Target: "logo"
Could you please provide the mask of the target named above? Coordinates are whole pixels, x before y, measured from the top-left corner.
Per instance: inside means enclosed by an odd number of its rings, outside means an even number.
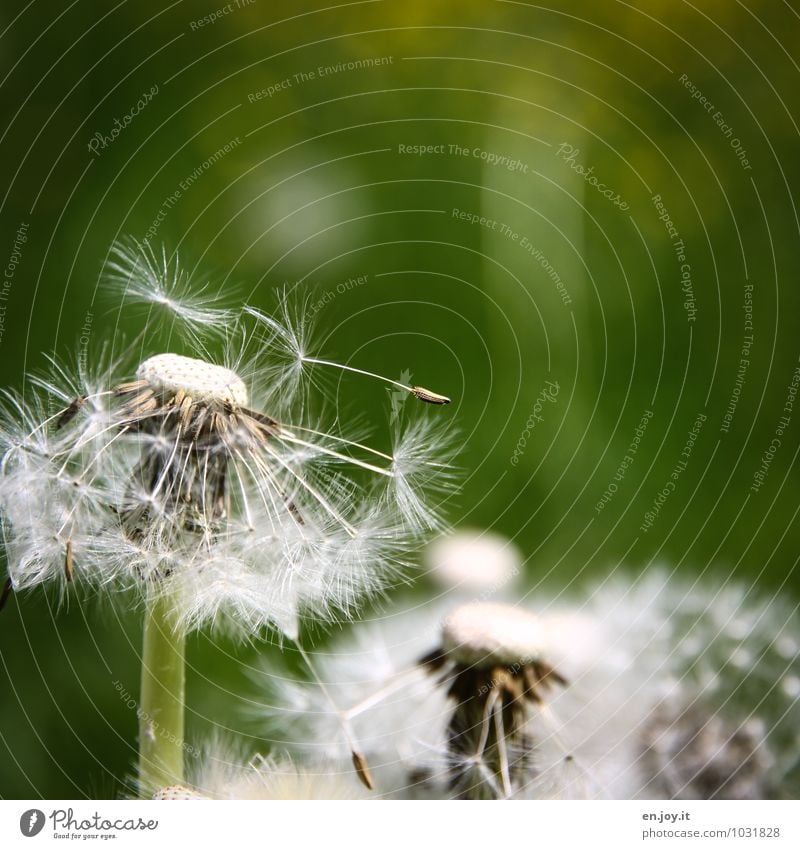
[[[45,814],[40,810],[34,808],[24,812],[20,818],[20,828],[21,832],[24,836],[31,837],[38,835],[44,826],[45,822]]]

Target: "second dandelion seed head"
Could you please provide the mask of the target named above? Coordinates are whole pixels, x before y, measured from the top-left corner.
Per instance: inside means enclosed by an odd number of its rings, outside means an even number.
[[[542,703],[546,692],[555,686],[565,686],[567,682],[543,657],[543,636],[537,618],[529,612],[512,605],[474,601],[456,608],[444,621],[440,648],[421,659],[421,664],[430,670],[455,703],[446,734],[449,764],[447,774],[449,786],[459,796],[477,798],[509,797],[525,782],[534,744],[528,726],[531,706]]]
[[[444,652],[455,661],[468,666],[521,665],[541,659],[543,636],[538,620],[531,613],[520,608],[505,604],[476,602],[459,606],[445,619],[442,636]]]

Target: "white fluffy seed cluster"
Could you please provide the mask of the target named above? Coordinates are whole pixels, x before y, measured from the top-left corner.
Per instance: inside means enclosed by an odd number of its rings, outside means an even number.
[[[443,629],[443,648],[447,655],[458,663],[469,666],[489,667],[500,664],[510,666],[532,662],[541,657],[543,637],[538,619],[529,612],[511,605],[492,603],[474,602],[457,608],[445,619]]]
[[[183,391],[196,402],[214,402],[241,407],[248,404],[248,391],[242,379],[232,370],[197,359],[170,353],[153,356],[141,363],[137,371],[137,377],[147,382],[153,390],[160,394],[173,395]]]
[[[423,535],[436,526],[438,502],[450,455],[440,416],[409,418],[396,428],[393,447],[372,448],[344,430],[352,424],[346,415],[318,420],[317,384],[304,383],[307,316],[284,295],[274,318],[252,309],[224,310],[208,289],[195,289],[166,253],[136,244],[116,250],[111,275],[124,299],[149,305],[146,343],[159,346],[141,353],[141,338],[127,347],[118,340],[72,368],[54,362],[45,375],[31,378],[23,392],[0,391],[0,518],[9,577],[15,592],[48,582],[75,592],[98,587],[111,598],[112,590],[159,591],[174,602],[176,626],[188,629],[209,626],[249,638],[270,626],[295,639],[301,617],[319,620],[352,616],[360,601],[396,583]],[[285,423],[267,438],[254,438],[265,417]],[[186,356],[166,352],[160,345],[168,336]],[[211,416],[193,415],[191,405],[213,407]],[[219,366],[206,361],[211,348],[220,350]],[[195,435],[204,450],[191,450]],[[179,421],[197,425],[188,429],[175,425]]]
[[[796,730],[800,722],[800,618],[791,599],[755,597],[751,586],[708,581],[686,582],[655,569],[643,576],[612,578],[579,599],[536,595],[533,614],[499,605],[471,603],[450,612],[440,600],[427,607],[416,601],[358,629],[317,658],[317,679],[335,683],[324,692],[312,681],[297,682],[288,671],[278,674],[271,658],[257,679],[263,699],[264,733],[274,736],[288,727],[303,729],[292,744],[295,756],[326,756],[348,767],[352,741],[340,731],[342,711],[347,710],[351,733],[370,766],[378,793],[401,798],[446,798],[453,794],[445,779],[451,769],[485,765],[471,752],[455,755],[451,747],[453,705],[448,696],[448,681],[414,662],[442,649],[441,639],[430,622],[445,621],[451,658],[476,660],[500,640],[505,663],[524,652],[508,652],[510,645],[533,647],[537,629],[542,639],[540,659],[566,678],[569,686],[544,692],[544,708],[533,706],[529,728],[535,753],[514,784],[514,798],[798,798],[800,761]]]

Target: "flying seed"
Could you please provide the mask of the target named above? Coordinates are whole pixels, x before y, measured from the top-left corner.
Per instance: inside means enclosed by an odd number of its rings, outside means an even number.
[[[360,752],[352,751],[352,762],[360,779],[367,789],[372,790],[374,789],[374,783],[366,759]]]
[[[55,427],[59,429],[69,423],[78,413],[86,401],[86,395],[81,395],[74,399],[57,420]]]
[[[422,387],[416,386],[411,388],[411,392],[418,400],[435,405],[446,405],[452,402],[449,397],[431,391]]]
[[[67,582],[73,581],[74,573],[73,544],[71,538],[67,540],[64,567],[65,575]]]

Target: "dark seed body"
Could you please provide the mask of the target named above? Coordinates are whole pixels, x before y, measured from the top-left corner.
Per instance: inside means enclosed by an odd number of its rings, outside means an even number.
[[[7,578],[4,583],[1,591],[0,592],[0,611],[2,611],[6,605],[13,591],[13,585],[11,579]]]
[[[83,406],[86,400],[86,395],[82,395],[74,400],[70,404],[57,420],[55,426],[57,430],[63,427],[71,421],[77,414]]]
[[[422,387],[414,386],[416,387],[412,387],[412,393],[418,400],[435,405],[446,405],[451,403],[451,399],[448,397],[431,391]]]

